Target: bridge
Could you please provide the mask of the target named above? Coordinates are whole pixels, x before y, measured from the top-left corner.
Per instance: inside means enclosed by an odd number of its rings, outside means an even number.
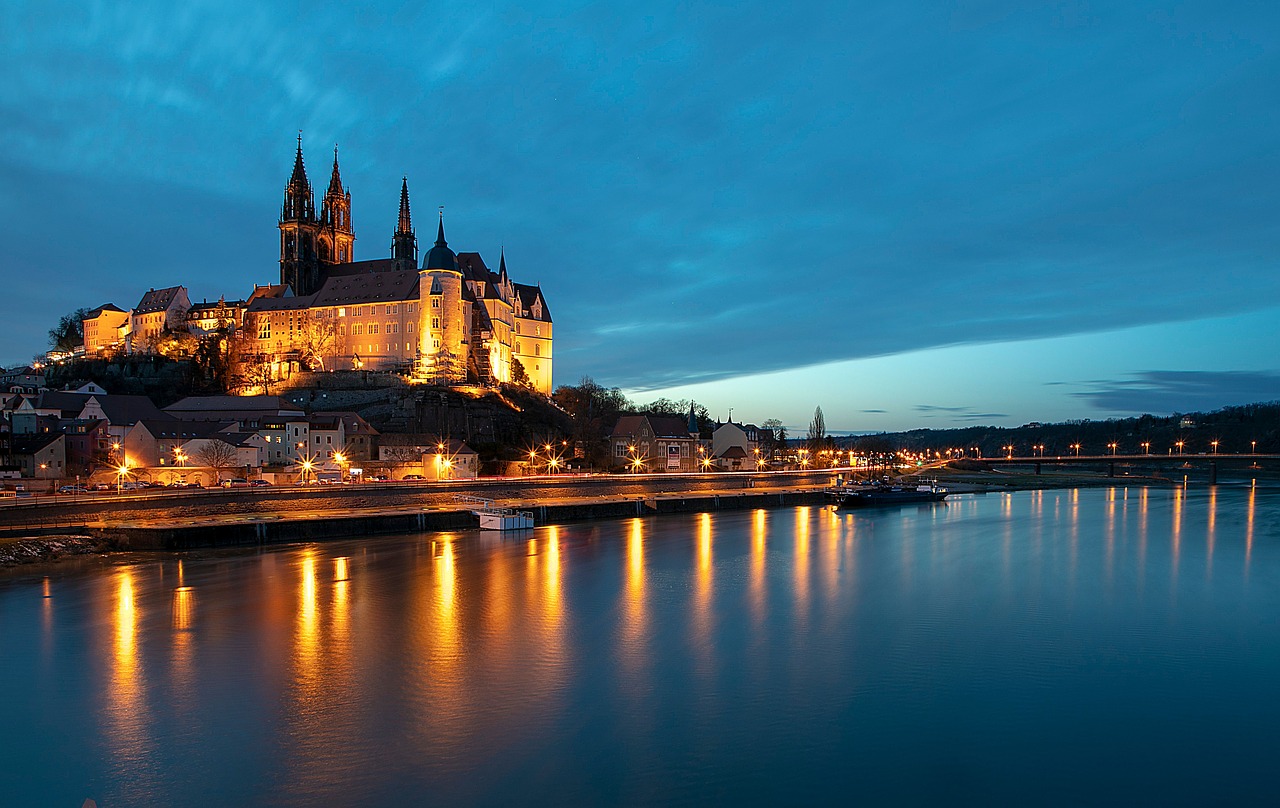
[[[1040,474],[1042,464],[1059,465],[1087,464],[1091,465],[1108,464],[1108,477],[1115,477],[1116,464],[1133,465],[1160,465],[1177,464],[1208,465],[1210,484],[1216,483],[1219,464],[1249,468],[1258,465],[1261,461],[1280,462],[1280,454],[1221,454],[1215,453],[1185,454],[1171,453],[1165,454],[1046,455],[1016,456],[1010,455],[975,458],[992,466],[1034,466],[1035,474]]]

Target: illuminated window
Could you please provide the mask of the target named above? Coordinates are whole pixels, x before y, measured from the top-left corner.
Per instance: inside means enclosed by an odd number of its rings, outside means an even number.
[[[440,308],[440,297],[436,296],[432,298],[432,308]]]
[[[270,320],[268,317],[259,318],[259,334],[258,338],[261,340],[267,340],[271,338],[270,325]]]
[[[370,323],[368,328],[369,328],[368,332],[370,335],[379,333],[379,325],[376,323]]]
[[[540,356],[540,344],[535,344],[535,354],[536,356]]]
[[[440,329],[440,320],[437,316],[432,318],[432,323],[431,327],[434,329]]]

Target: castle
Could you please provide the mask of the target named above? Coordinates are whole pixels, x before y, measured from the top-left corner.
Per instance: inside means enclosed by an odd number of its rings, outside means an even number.
[[[402,180],[398,221],[391,239],[390,258],[355,261],[350,191],[342,184],[336,146],[330,181],[317,213],[312,187],[306,174],[300,136],[293,171],[285,187],[280,219],[280,284],[256,288],[245,307],[243,333],[248,351],[264,364],[297,363],[323,369],[358,369],[396,371],[421,381],[448,383],[473,379],[486,383],[523,381],[546,395],[552,390],[552,320],[540,287],[516,283],[509,277],[503,251],[496,273],[487,266],[478,252],[455,253],[446,243],[442,212],[435,242],[419,263],[417,238],[411,219],[407,179]]]

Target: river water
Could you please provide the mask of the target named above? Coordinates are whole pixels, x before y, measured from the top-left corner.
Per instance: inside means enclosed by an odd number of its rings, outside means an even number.
[[[97,558],[0,579],[1,804],[77,807],[89,796],[100,805],[721,804],[1186,804],[1263,802],[1273,791],[1280,701],[1280,489],[1246,484],[1166,489],[1122,488],[958,496],[946,504],[850,513],[816,507],[669,516],[545,527],[511,538],[471,531],[234,551]]]

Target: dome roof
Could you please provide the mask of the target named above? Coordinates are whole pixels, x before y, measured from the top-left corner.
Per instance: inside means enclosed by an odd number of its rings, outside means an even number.
[[[441,270],[460,271],[456,255],[446,244],[443,228],[443,220],[441,216],[438,232],[438,236],[434,246],[426,254],[423,259],[421,269],[426,270]]]

